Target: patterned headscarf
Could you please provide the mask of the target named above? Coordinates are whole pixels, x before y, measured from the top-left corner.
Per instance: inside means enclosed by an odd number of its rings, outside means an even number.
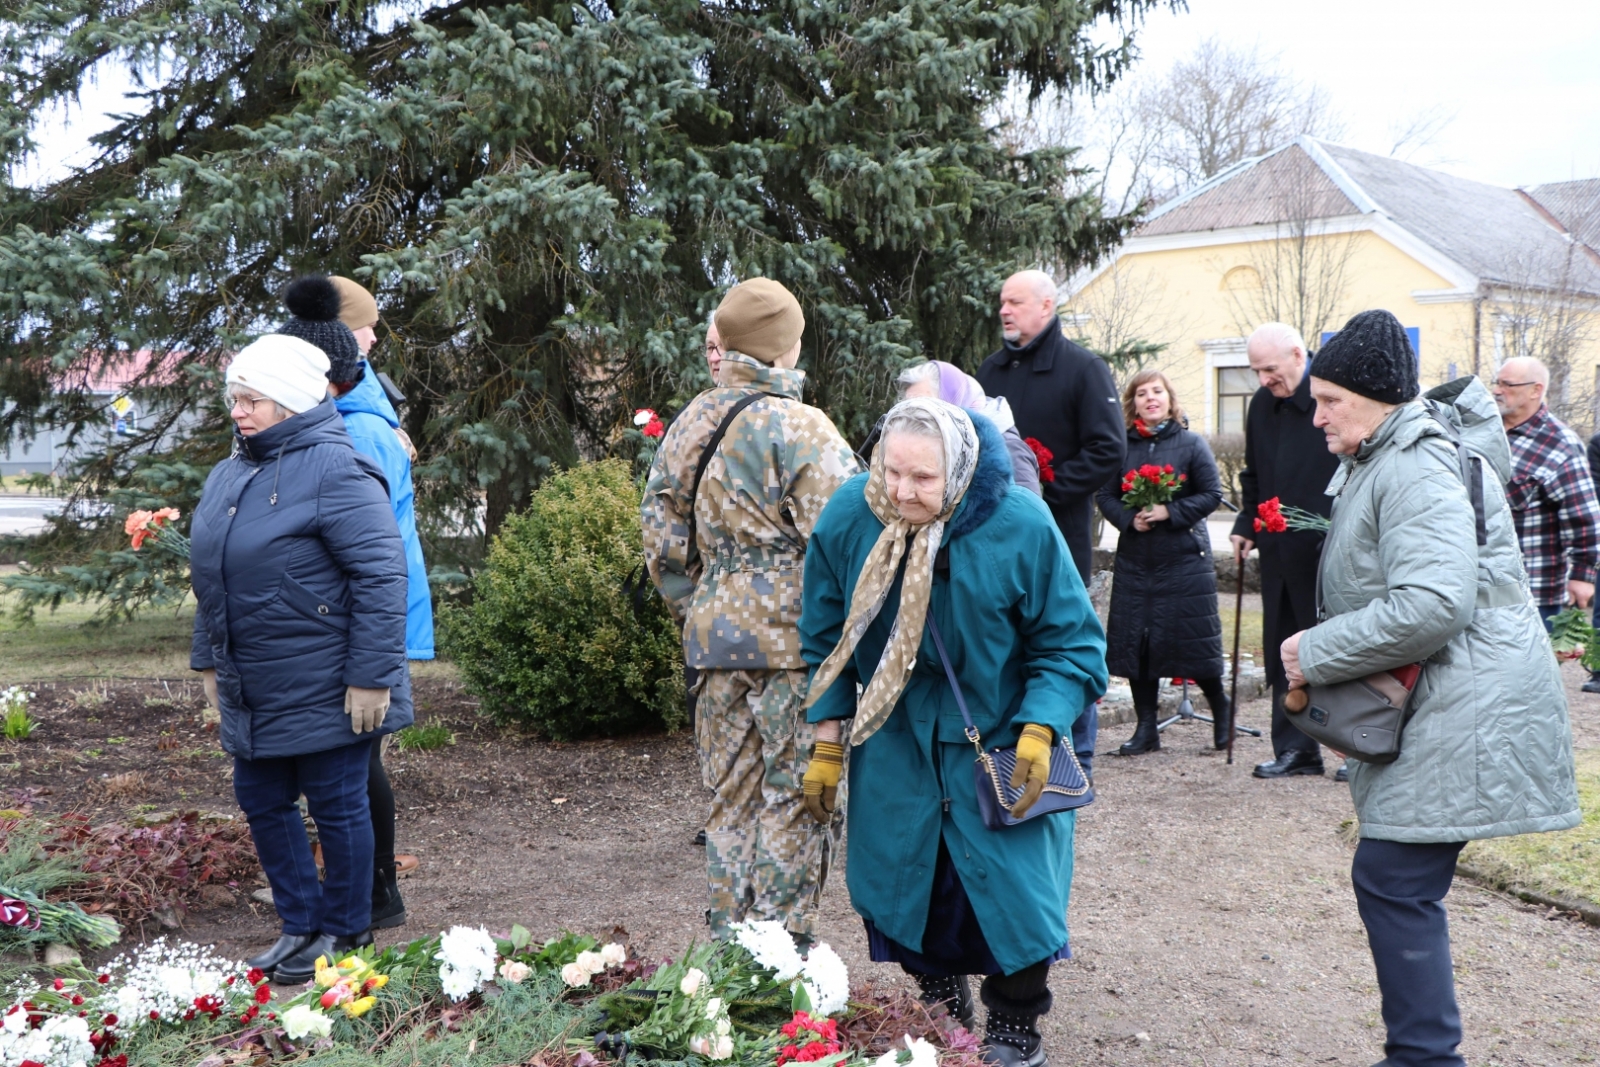
[[[883,443],[874,450],[864,501],[885,527],[863,563],[839,643],[818,669],[809,688],[806,706],[814,705],[844,669],[863,635],[880,612],[904,558],[906,566],[897,615],[878,664],[861,697],[851,729],[851,744],[860,745],[885,722],[911,676],[930,600],[934,564],[947,523],[969,487],[978,462],[980,441],[967,412],[942,400],[920,398],[902,401],[885,417],[886,437],[895,431],[896,416],[916,411],[931,417],[940,431],[946,480],[941,510],[933,520],[917,527],[902,518],[886,487]]]

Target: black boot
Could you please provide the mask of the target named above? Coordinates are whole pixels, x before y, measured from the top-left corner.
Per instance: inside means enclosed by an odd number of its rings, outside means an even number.
[[[345,935],[319,934],[299,952],[279,963],[274,972],[274,979],[278,984],[293,985],[307,983],[314,977],[316,960],[324,956],[330,964],[341,954],[374,943],[370,930],[358,935],[349,936]]]
[[[1218,702],[1211,705],[1214,733],[1214,749],[1219,750],[1227,749],[1233,728],[1233,709],[1227,698],[1223,695]]]
[[[405,907],[399,890],[396,869],[393,864],[375,869],[371,908],[371,925],[368,930],[387,929],[403,925],[407,918]]]
[[[1053,998],[1047,989],[1039,996],[1022,1002],[995,993],[990,982],[986,982],[982,991],[982,998],[988,1010],[984,1039],[981,1048],[982,1059],[995,1067],[1047,1067],[1047,1060],[1037,1022],[1037,1018],[1049,1010]]]
[[[1157,722],[1158,709],[1154,707],[1145,708],[1136,706],[1137,726],[1134,735],[1118,749],[1119,755],[1128,756],[1146,753],[1160,750],[1161,745]]]
[[[920,987],[922,1003],[930,1007],[943,1006],[960,1025],[971,1032],[976,1029],[975,1006],[968,979],[964,976],[935,977],[917,974],[911,975]]]
[[[247,960],[247,966],[266,972],[270,977],[279,964],[300,952],[317,938],[316,933],[304,934],[293,934],[283,933],[274,945],[263,953]]]

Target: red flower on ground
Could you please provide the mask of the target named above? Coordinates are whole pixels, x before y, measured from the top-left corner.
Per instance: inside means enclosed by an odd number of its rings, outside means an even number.
[[[263,1004],[267,1002],[271,999],[271,990],[269,985],[264,982],[257,986],[253,997],[258,1004]]]

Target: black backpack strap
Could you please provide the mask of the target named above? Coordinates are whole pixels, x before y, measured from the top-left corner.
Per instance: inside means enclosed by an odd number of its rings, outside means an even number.
[[[780,394],[765,392],[754,392],[742,398],[726,413],[706,445],[696,469],[693,481],[690,486],[690,507],[687,521],[688,529],[687,557],[691,562],[698,553],[695,509],[699,485],[711,459],[719,447],[734,420],[746,409],[763,398],[784,399]]]
[[[1457,452],[1461,478],[1467,490],[1474,510],[1476,542],[1479,547],[1485,546],[1488,540],[1486,510],[1484,493],[1482,459],[1472,455],[1454,426],[1430,406],[1430,414],[1454,445]]]

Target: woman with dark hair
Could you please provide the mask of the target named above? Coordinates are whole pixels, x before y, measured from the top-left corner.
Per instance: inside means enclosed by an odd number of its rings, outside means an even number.
[[[1100,511],[1120,532],[1114,566],[1107,641],[1109,673],[1129,679],[1138,721],[1135,735],[1118,750],[1124,756],[1159,750],[1158,693],[1162,677],[1194,679],[1213,711],[1215,748],[1226,748],[1232,726],[1232,711],[1222,685],[1222,646],[1214,567],[1206,520],[1221,502],[1221,485],[1215,462],[1205,439],[1190,430],[1168,378],[1158,370],[1144,370],[1133,377],[1122,394],[1130,468],[1153,464],[1183,476],[1182,484],[1171,501],[1136,511],[1123,503],[1119,483],[1110,483],[1096,494]]]

